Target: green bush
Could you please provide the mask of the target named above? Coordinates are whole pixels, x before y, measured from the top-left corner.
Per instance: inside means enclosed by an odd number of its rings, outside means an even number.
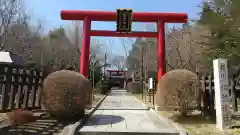
[[[92,87],[88,79],[86,78],[81,74],[77,72],[66,70],[62,70],[60,71],[54,72],[47,76],[43,83],[42,100],[45,107],[49,112],[52,116],[59,118],[64,119],[64,118],[69,119],[77,117],[83,116],[85,112],[85,107],[92,104]]]
[[[182,69],[176,69],[178,70],[173,70],[165,74],[160,80],[158,84],[158,87],[156,95],[156,101],[155,101],[157,105],[165,108],[166,109],[175,109],[179,110],[182,115],[187,115],[188,111],[190,111],[189,109],[197,106],[197,100],[199,96],[200,90],[200,81],[197,75],[194,73],[190,71]]]

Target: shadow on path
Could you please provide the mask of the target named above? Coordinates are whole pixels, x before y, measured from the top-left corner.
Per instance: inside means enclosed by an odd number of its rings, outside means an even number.
[[[106,125],[118,123],[125,120],[124,118],[120,116],[110,115],[93,115],[89,118],[88,122],[83,126],[87,126],[102,125]]]
[[[106,108],[101,108],[97,110],[124,110],[122,111],[127,110],[133,110],[144,111],[148,111],[150,109],[141,109],[135,108],[131,109],[127,108],[108,108],[110,109]]]

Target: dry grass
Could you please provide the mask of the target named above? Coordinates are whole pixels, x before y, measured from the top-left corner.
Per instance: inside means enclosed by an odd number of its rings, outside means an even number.
[[[187,117],[181,116],[180,116],[178,112],[170,111],[161,111],[160,114],[161,115],[166,117],[170,119],[178,124],[180,124],[183,128],[187,129],[188,133],[191,135],[239,135],[240,133],[240,129],[229,129],[223,132],[220,131],[216,129],[216,124],[214,120],[207,120],[202,117],[199,111],[196,111],[192,113],[193,114]]]
[[[202,117],[199,111],[196,111],[192,113],[193,114],[187,117],[181,116],[180,116],[178,112],[174,111],[160,111],[160,115],[165,117],[171,120],[180,125],[188,131],[189,135],[240,135],[240,129],[229,129],[223,132],[220,131],[216,129],[216,124],[214,120],[207,120]],[[145,102],[145,98],[146,97],[142,98],[142,94],[134,94],[134,96],[140,100],[140,101]],[[150,103],[148,102],[149,100],[147,95],[147,97],[147,103]]]
[[[7,117],[6,113],[0,113],[0,122],[6,119]]]

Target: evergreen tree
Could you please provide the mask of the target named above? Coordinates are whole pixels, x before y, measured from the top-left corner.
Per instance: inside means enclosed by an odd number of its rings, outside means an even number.
[[[206,1],[202,3],[202,11],[200,14],[200,18],[199,23],[203,25],[205,25],[209,28],[211,33],[209,33],[207,44],[205,44],[209,46],[207,50],[205,52],[204,50],[205,56],[205,60],[210,64],[212,64],[212,60],[218,58],[224,58],[228,59],[229,63],[231,64],[231,68],[235,68],[239,66],[240,64],[240,9],[240,1],[238,0],[213,0],[211,1]]]

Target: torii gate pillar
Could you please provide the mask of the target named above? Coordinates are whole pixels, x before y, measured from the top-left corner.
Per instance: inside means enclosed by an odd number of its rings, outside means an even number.
[[[166,71],[165,58],[166,57],[165,54],[165,26],[164,22],[158,21],[157,26],[158,33],[157,42],[157,56],[158,58],[157,63],[158,67],[157,65],[158,70],[157,68],[158,74],[158,80],[160,80],[160,78],[164,75]]]
[[[89,60],[90,48],[90,40],[91,38],[89,33],[91,28],[91,22],[88,17],[85,17],[83,21],[83,29],[82,40],[82,44],[80,60],[80,73],[81,73],[86,77],[88,77]]]

